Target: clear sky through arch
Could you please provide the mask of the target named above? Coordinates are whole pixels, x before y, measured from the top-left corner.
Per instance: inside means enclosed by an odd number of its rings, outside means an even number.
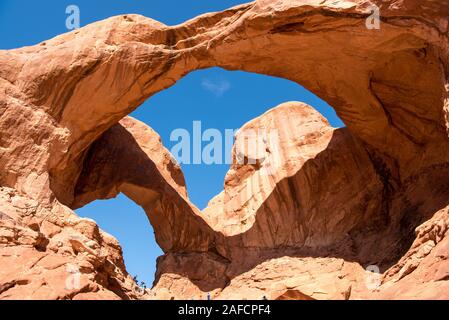
[[[302,101],[314,107],[326,117],[334,127],[344,126],[329,105],[299,85],[288,80],[238,71],[227,71],[217,68],[203,70],[192,72],[170,88],[151,97],[131,115],[149,125],[160,134],[165,146],[170,149],[175,142],[170,141],[170,133],[176,128],[192,129],[192,122],[198,120],[202,122],[203,129],[214,128],[224,131],[226,129],[237,129],[247,122],[279,104],[288,101]],[[203,13],[222,10],[248,1],[234,0],[153,0],[149,1],[139,0],[57,0],[1,0],[0,5],[0,49],[10,49],[39,43],[66,31],[66,8],[70,5],[77,5],[80,10],[81,26],[116,15],[135,13],[150,17],[169,25],[177,24]],[[154,278],[156,257],[162,253],[154,239],[153,231],[142,209],[121,194],[116,200],[96,201],[76,211],[80,216],[93,218],[101,228],[118,239],[123,248],[125,261],[129,273],[150,285]],[[191,201],[201,209],[205,207],[210,199],[222,190],[224,177],[229,167],[228,165],[202,165],[182,165]]]

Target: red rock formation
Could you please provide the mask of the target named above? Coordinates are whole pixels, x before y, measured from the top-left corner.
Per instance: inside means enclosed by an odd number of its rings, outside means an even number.
[[[83,169],[79,177],[75,190],[75,201],[70,207],[77,208],[97,199],[106,199],[116,197],[121,191],[141,206],[147,213],[149,219],[155,230],[156,240],[164,251],[181,250],[192,250],[207,251],[215,233],[203,220],[198,217],[199,210],[188,201],[185,185],[184,177],[178,165],[169,152],[163,146],[158,135],[150,128],[139,121],[126,117],[102,135],[90,148],[84,160]]]
[[[136,15],[113,17],[31,47],[0,52],[0,264],[0,298],[189,298],[210,291],[218,298],[274,298],[294,292],[315,299],[382,298],[448,298],[447,220],[449,168],[449,79],[448,0],[369,1],[261,0],[217,13],[207,14],[173,27]],[[295,80],[331,104],[348,127],[334,130],[311,107],[293,103],[283,105],[248,123],[244,129],[266,126],[278,130],[279,145],[257,140],[266,150],[237,150],[234,156],[255,162],[234,165],[226,178],[224,192],[202,213],[188,202],[182,174],[151,129],[126,116],[150,96],[166,88],[191,71],[212,66],[249,71]],[[90,221],[78,218],[71,210],[96,199],[113,197],[122,191],[145,209],[155,229],[157,241],[166,254],[158,260],[157,280],[151,292],[139,293],[123,266],[119,244]],[[365,24],[370,4],[378,4],[381,12],[381,30],[368,30]],[[382,274],[381,287],[368,285],[376,277],[364,270],[367,265],[378,265]],[[76,273],[67,268],[75,266],[80,274],[80,285],[68,290],[65,281]],[[279,154],[280,161],[274,172],[267,170]]]
[[[131,299],[136,299],[142,296],[132,278],[127,274],[123,261],[121,249],[117,241],[111,236],[100,230],[94,221],[77,217],[70,209],[56,204],[52,207],[45,207],[38,202],[22,196],[14,189],[0,187],[0,263],[2,267],[0,271],[0,299]]]

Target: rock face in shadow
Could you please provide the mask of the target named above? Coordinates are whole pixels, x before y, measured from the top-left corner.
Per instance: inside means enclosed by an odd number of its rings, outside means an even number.
[[[213,199],[203,213],[208,224],[226,237],[217,248],[220,254],[170,253],[159,259],[158,276],[153,292],[158,298],[177,297],[204,298],[204,292],[213,292],[218,299],[260,299],[264,296],[271,299],[295,297],[302,299],[428,298],[446,298],[447,279],[434,283],[436,274],[447,274],[447,253],[436,257],[430,255],[435,247],[439,247],[438,252],[444,252],[443,240],[447,232],[448,185],[449,179],[447,166],[428,169],[409,181],[396,185],[369,145],[350,134],[347,128],[334,129],[311,107],[302,103],[289,102],[281,105],[244,125],[237,133],[233,153],[234,163],[226,176],[224,191]],[[429,267],[407,278],[425,264]]]
[[[402,298],[449,298],[447,242],[449,185],[449,77],[448,0],[369,1],[261,0],[220,12],[203,15],[174,27],[137,15],[120,16],[101,21],[34,46],[0,52],[0,260],[0,298],[93,299],[181,298],[204,297],[208,291],[218,298],[305,297],[313,299]],[[190,71],[214,66],[281,77],[297,82],[330,103],[347,126],[336,130],[310,107],[300,103],[286,103],[250,122],[238,133],[234,150],[235,162],[227,176],[223,190],[202,213],[189,202],[182,173],[152,129],[126,116],[152,95],[168,87]],[[90,221],[78,218],[72,210],[96,199],[112,198],[122,191],[144,208],[155,230],[156,239],[166,255],[159,258],[156,281],[151,291],[141,292],[126,273],[119,244]],[[365,27],[374,3],[381,9],[380,30]],[[244,132],[268,128],[278,134],[254,140]],[[245,148],[249,140],[258,149]],[[365,270],[379,270],[380,276]]]
[[[84,160],[83,169],[79,177],[75,190],[75,201],[70,207],[78,208],[94,200],[113,198],[122,192],[142,207],[146,212],[151,223],[154,227],[156,240],[164,251],[185,250],[207,251],[214,238],[214,232],[203,220],[198,217],[199,210],[188,201],[183,174],[179,166],[169,152],[164,148],[158,135],[150,128],[144,124],[130,117],[126,117],[106,132],[96,141],[91,146]]]

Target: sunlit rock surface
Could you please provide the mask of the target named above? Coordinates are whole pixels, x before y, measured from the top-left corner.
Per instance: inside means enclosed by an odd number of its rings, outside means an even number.
[[[207,14],[172,27],[138,15],[120,16],[101,21],[34,46],[0,52],[0,266],[0,299],[93,299],[204,298],[208,291],[216,298],[325,299],[402,299],[448,298],[449,286],[448,242],[449,156],[449,81],[448,0],[369,1],[261,0],[221,12]],[[168,87],[190,71],[214,66],[281,77],[300,83],[333,106],[347,128],[333,129],[312,107],[299,103],[286,103],[249,122],[237,135],[234,157],[253,161],[234,164],[226,178],[224,189],[202,213],[189,202],[182,173],[152,128],[126,116],[152,95]],[[154,288],[143,293],[126,273],[119,244],[91,221],[77,217],[72,210],[93,200],[113,197],[122,191],[145,209],[154,228],[157,241],[166,254],[159,258]],[[238,146],[246,130],[261,127],[277,133],[277,138],[254,142],[265,147],[254,152]],[[365,27],[372,3],[380,7],[381,30]],[[379,269],[379,275],[370,273],[372,265]]]

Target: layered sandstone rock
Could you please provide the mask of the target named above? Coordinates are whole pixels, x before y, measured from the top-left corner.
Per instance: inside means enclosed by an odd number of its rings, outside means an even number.
[[[205,291],[212,292],[217,299],[260,299],[264,296],[273,299],[294,297],[307,299],[446,298],[448,264],[444,241],[447,231],[447,171],[442,170],[423,172],[417,177],[398,186],[390,185],[384,164],[377,158],[369,146],[350,134],[346,128],[334,129],[312,108],[302,103],[289,102],[279,106],[243,126],[237,134],[233,151],[234,163],[226,177],[224,191],[212,200],[203,213],[208,224],[225,236],[224,243],[218,247],[220,254],[182,254],[170,253],[159,260],[157,284],[153,291],[156,297],[203,297]],[[441,210],[435,213],[435,209],[441,206]],[[436,192],[429,196],[429,190]]]
[[[0,263],[2,267],[0,271],[0,299],[135,299],[145,296],[125,270],[121,249],[116,239],[100,230],[94,221],[77,217],[70,209],[56,204],[52,207],[45,207],[38,202],[22,196],[14,189],[0,187]]]
[[[35,46],[0,52],[0,257],[3,268],[0,274],[0,298],[179,298],[204,297],[206,291],[218,298],[305,297],[313,299],[384,298],[448,298],[447,230],[449,166],[448,141],[449,79],[448,0],[369,1],[261,0],[221,12],[203,15],[178,26],[168,26],[138,15],[117,16],[57,37]],[[203,213],[189,203],[181,171],[150,128],[126,116],[147,98],[173,84],[190,71],[215,66],[282,77],[301,84],[331,104],[348,128],[334,129],[310,107],[299,103],[287,103],[248,123],[238,134],[234,157],[243,161],[232,166],[223,190]],[[155,230],[156,239],[166,254],[158,260],[157,280],[151,292],[141,293],[126,273],[118,243],[99,229],[94,222],[78,218],[72,210],[93,200],[113,197],[122,191],[144,208]],[[245,150],[245,130],[263,127],[278,130],[277,142],[255,140],[260,149]],[[373,3],[380,7],[381,30],[367,29],[365,23]],[[376,277],[364,269],[369,265],[379,266],[382,286],[366,284]],[[65,281],[74,275],[73,267],[81,272],[79,287],[66,289]]]
[[[70,207],[77,208],[97,199],[105,199],[112,198],[122,192],[141,206],[146,212],[149,219],[155,230],[156,240],[164,251],[181,250],[194,250],[207,251],[215,236],[213,231],[203,220],[198,217],[199,210],[188,201],[183,174],[179,166],[169,152],[163,146],[158,135],[150,128],[144,124],[127,116],[97,139],[91,146],[84,159],[83,169],[79,176],[75,190],[75,200]]]

